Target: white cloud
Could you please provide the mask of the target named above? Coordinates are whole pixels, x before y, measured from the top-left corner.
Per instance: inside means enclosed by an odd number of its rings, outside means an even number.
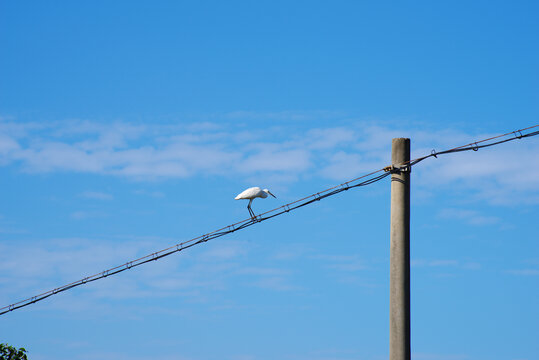
[[[525,276],[539,276],[539,270],[537,269],[516,269],[512,270],[508,270],[507,273],[514,275]]]
[[[100,352],[95,350],[83,352],[79,350],[73,359],[78,360],[91,360],[95,359],[106,360],[140,360],[147,359],[154,356],[154,354],[146,354],[141,356],[133,351],[131,353],[129,350],[122,352],[119,351],[115,352]],[[164,360],[194,360],[193,358],[180,355],[176,354],[167,354],[163,355],[159,355],[159,359]]]
[[[471,358],[467,355],[463,354],[445,354],[423,353],[413,353],[412,356],[413,359],[422,360],[465,360]]]
[[[299,289],[291,281],[290,272],[281,268],[244,266],[240,268],[239,261],[252,250],[245,241],[219,241],[201,245],[196,251],[189,249],[189,256],[181,252],[151,263],[130,269],[120,274],[108,277],[76,288],[86,293],[85,299],[89,301],[108,299],[183,297],[192,302],[204,302],[213,301],[215,292],[223,291],[240,283],[244,286],[252,286],[280,292]],[[4,306],[101,272],[171,245],[170,239],[154,238],[142,240],[131,239],[127,242],[113,242],[96,239],[69,238],[23,242],[6,242],[0,245],[0,284],[4,290],[0,296],[0,306]],[[49,306],[68,311],[62,298],[73,296],[70,291],[65,293]],[[76,312],[80,312],[80,307],[94,306],[84,302],[70,307]]]
[[[325,262],[327,268],[333,269],[344,272],[355,272],[360,270],[364,270],[368,268],[363,260],[361,260],[359,256],[355,254],[347,255],[339,255],[318,254],[310,257],[315,260],[319,260]]]
[[[6,155],[8,152],[16,150],[20,148],[19,144],[12,138],[0,134],[0,155]]]
[[[438,218],[447,219],[454,219],[461,220],[471,225],[481,226],[484,225],[491,225],[500,222],[500,220],[498,217],[482,215],[480,212],[474,210],[464,209],[447,208],[439,211]]]
[[[460,263],[456,260],[442,260],[438,259],[432,260],[418,259],[414,259],[412,260],[411,261],[411,266],[416,267],[420,267],[424,266],[433,267],[456,266]]]
[[[114,197],[110,194],[102,192],[94,191],[86,191],[84,192],[83,192],[78,196],[89,199],[106,200],[110,200]]]
[[[358,140],[360,134],[354,131],[341,127],[335,127],[337,128],[322,129],[321,128],[309,130],[306,136],[307,140],[307,146],[312,149],[332,149],[353,143]]]
[[[70,214],[70,218],[77,220],[82,220],[92,218],[97,218],[106,217],[107,215],[108,214],[102,212],[96,211],[75,211]]]
[[[139,190],[134,191],[134,193],[138,195],[142,195],[149,196],[155,198],[161,198],[165,197],[165,193],[164,193],[160,191],[150,191],[142,189]]]
[[[432,268],[454,268],[466,270],[477,270],[481,268],[481,266],[478,262],[470,261],[465,261],[454,259],[411,259],[411,266],[417,268],[427,267]]]
[[[273,151],[263,151],[247,157],[246,159],[240,161],[236,166],[240,172],[263,172],[267,171],[274,172],[284,172],[282,171],[294,172],[303,171],[307,169],[310,165],[308,152],[300,149],[295,150]]]
[[[20,124],[5,120],[0,123],[0,166],[15,162],[26,172],[76,172],[127,177],[138,180],[151,180],[194,177],[203,175],[234,176],[242,175],[244,180],[269,179],[277,184],[299,181],[303,178],[317,176],[337,181],[345,181],[390,164],[391,138],[407,136],[412,139],[412,157],[429,154],[432,149],[441,150],[465,144],[493,134],[470,134],[453,129],[432,130],[411,126],[404,130],[393,126],[358,122],[345,126],[323,127],[301,129],[305,121],[265,128],[248,128],[239,122],[226,124],[209,122],[181,125],[132,125],[125,123],[104,124],[83,120],[60,121],[41,124],[34,123]],[[539,143],[534,137],[472,152],[444,155],[426,160],[414,168],[413,183],[418,185],[425,194],[449,187],[472,191],[475,199],[498,204],[539,203],[539,157],[535,156],[539,151]],[[248,118],[256,115],[264,119],[301,117],[299,113],[281,113],[261,114],[241,112],[224,116],[230,118]],[[497,219],[476,217],[476,224],[491,223]],[[303,117],[329,116],[314,112]]]
[[[243,243],[235,241],[225,241],[227,242],[216,243],[202,254],[202,258],[208,261],[223,260],[229,260],[241,256],[245,255],[247,251]]]
[[[280,292],[289,291],[294,291],[301,290],[301,287],[294,285],[289,282],[287,278],[280,276],[271,276],[269,277],[263,277],[251,283],[253,286],[268,290],[276,291]]]
[[[289,273],[285,270],[281,268],[275,268],[255,267],[245,267],[241,268],[236,271],[237,274],[248,275],[267,275],[276,276],[285,275]]]
[[[329,157],[328,165],[321,169],[320,173],[325,177],[339,181],[345,181],[359,176],[364,168],[361,155],[357,154],[351,154],[340,151]]]

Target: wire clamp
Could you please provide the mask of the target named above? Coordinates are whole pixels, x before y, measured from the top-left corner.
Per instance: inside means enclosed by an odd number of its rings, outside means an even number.
[[[287,214],[290,210],[290,209],[289,205],[284,205],[283,207],[285,212],[287,212]]]
[[[110,271],[106,270],[102,272],[102,277],[104,278],[108,276],[108,272]]]
[[[433,150],[432,148],[431,153],[431,155],[436,158],[437,158],[437,153],[434,148]]]
[[[350,187],[348,182],[344,183],[340,185],[343,189],[345,191],[349,189]]]
[[[479,148],[477,143],[476,141],[473,145],[472,143],[472,150],[474,151],[478,151]],[[474,145],[476,146],[473,146]]]
[[[410,173],[411,171],[411,166],[408,164],[400,166],[391,165],[382,169],[386,172],[390,172],[391,174],[395,174],[406,173],[406,172]]]

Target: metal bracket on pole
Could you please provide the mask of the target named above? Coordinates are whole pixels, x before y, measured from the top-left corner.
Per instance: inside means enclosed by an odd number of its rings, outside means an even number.
[[[410,173],[411,173],[411,166],[408,164],[397,166],[392,164],[392,165],[384,167],[383,170],[386,172],[390,172],[391,174]]]

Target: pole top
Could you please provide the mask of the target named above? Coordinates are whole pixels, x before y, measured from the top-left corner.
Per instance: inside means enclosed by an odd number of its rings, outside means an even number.
[[[392,143],[392,165],[399,165],[409,161],[410,159],[410,145],[411,143],[409,138],[393,138]]]

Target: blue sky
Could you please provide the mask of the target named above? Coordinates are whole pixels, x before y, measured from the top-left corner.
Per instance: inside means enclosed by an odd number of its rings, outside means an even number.
[[[4,306],[248,217],[246,204],[233,198],[248,186],[268,187],[278,197],[254,201],[254,212],[265,211],[390,164],[391,138],[411,137],[413,157],[538,124],[538,3],[530,1],[414,2],[213,2],[119,1],[67,2],[0,2],[0,269],[0,306]],[[67,359],[266,360],[379,360],[388,358],[389,260],[389,180],[349,191],[302,209],[121,274],[80,287],[0,317],[0,341],[28,349],[31,360]],[[413,168],[412,179],[411,257],[412,295],[412,358],[419,360],[535,359],[538,352],[539,245],[535,228],[539,206],[539,141],[533,137],[482,150],[429,159]]]

